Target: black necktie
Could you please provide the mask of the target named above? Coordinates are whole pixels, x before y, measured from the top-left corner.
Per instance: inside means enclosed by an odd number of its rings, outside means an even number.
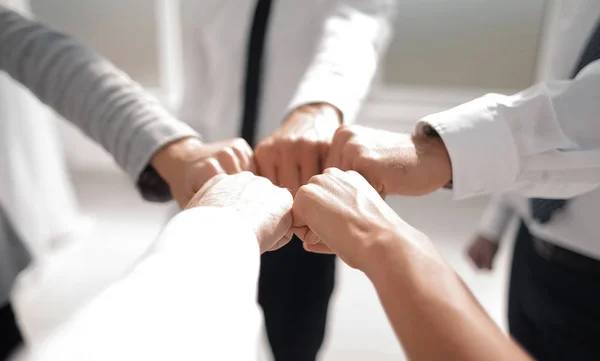
[[[555,212],[563,208],[567,204],[567,200],[563,199],[548,199],[534,198],[530,200],[532,217],[540,223],[547,223]],[[580,58],[577,66],[571,76],[575,77],[585,66],[594,61],[600,59],[600,23],[598,23],[585,48]]]
[[[244,101],[243,116],[241,130],[241,135],[252,147],[254,144],[257,120],[259,113],[259,108],[261,81],[261,73],[262,69],[264,48],[268,24],[268,20],[271,7],[271,0],[258,0],[256,6],[249,38],[247,52],[246,73],[244,93]]]

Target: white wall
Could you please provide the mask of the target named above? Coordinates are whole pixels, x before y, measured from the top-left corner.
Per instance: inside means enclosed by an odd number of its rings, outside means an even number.
[[[399,9],[395,24],[395,38],[391,45],[384,63],[385,73],[384,79],[387,83],[433,87],[474,87],[478,88],[519,89],[526,87],[531,83],[536,58],[537,46],[545,0],[398,0]]]

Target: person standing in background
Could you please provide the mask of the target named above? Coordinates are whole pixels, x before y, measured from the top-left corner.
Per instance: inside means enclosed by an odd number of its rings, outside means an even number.
[[[182,0],[183,72],[185,80],[180,118],[189,123],[209,141],[241,136],[254,147],[258,173],[270,179],[274,184],[294,191],[323,170],[329,144],[338,125],[353,122],[366,96],[380,58],[391,34],[391,19],[395,12],[393,0],[251,0]],[[279,361],[314,361],[324,338],[328,304],[334,285],[335,258],[330,255],[318,255],[305,252],[300,241],[294,240],[281,250],[262,255],[258,299],[264,311],[267,333],[275,359]]]
[[[493,196],[480,221],[475,239],[469,249],[469,255],[477,267],[490,269],[500,241],[507,229],[510,220],[516,215],[521,221],[516,237],[511,271],[508,304],[508,319],[510,334],[538,360],[575,360],[590,361],[600,359],[600,346],[597,341],[600,336],[600,309],[600,243],[597,239],[599,230],[597,216],[600,211],[600,190],[596,189],[583,195],[568,199],[530,198],[508,193]],[[600,59],[600,3],[593,1],[580,1],[561,5],[566,7],[571,6],[571,17],[563,25],[563,33],[552,57],[555,69],[562,64],[562,72],[558,76],[574,78],[586,71],[585,66]],[[600,113],[589,114],[596,118]]]

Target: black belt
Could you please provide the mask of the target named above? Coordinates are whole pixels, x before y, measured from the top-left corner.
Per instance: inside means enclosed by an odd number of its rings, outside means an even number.
[[[594,259],[573,251],[564,248],[552,243],[540,239],[536,237],[532,237],[532,240],[534,247],[538,254],[547,260],[581,271],[585,272],[600,273],[600,260]]]

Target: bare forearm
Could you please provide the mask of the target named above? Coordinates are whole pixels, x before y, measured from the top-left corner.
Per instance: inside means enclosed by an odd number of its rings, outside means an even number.
[[[421,253],[422,241],[417,248],[406,243],[385,252],[386,256],[380,257],[375,269],[370,270],[367,274],[374,284],[387,315],[410,360],[510,360],[529,360],[526,354],[499,329],[478,303],[459,277],[453,271],[439,256],[432,257],[430,252]]]

